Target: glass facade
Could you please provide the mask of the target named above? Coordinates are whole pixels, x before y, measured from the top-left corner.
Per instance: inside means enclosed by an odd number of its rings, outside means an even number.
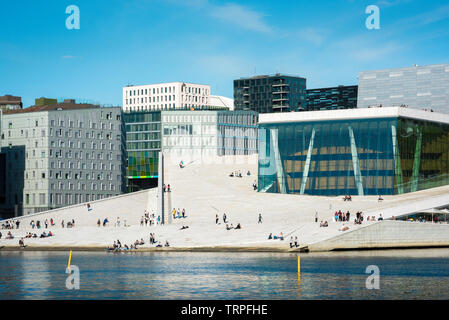
[[[352,195],[390,195],[416,191],[448,184],[449,162],[449,125],[401,118],[384,118],[382,119],[362,119],[266,124],[261,124],[259,132],[259,191],[264,192],[329,196]]]
[[[164,151],[174,156],[181,156],[181,155],[194,157],[232,155],[247,155],[257,153],[257,129],[258,113],[251,111],[198,111],[162,111],[163,129],[162,142]]]
[[[325,110],[350,109],[357,108],[357,102],[358,86],[339,86],[337,87],[327,88],[311,89],[307,90],[307,111]]]
[[[204,157],[222,155],[247,155],[257,153],[257,130],[258,113],[250,111],[229,111],[203,110],[185,111],[171,110],[169,111],[143,111],[125,112],[123,116],[126,130],[126,139],[127,163],[126,167],[127,187],[128,192],[136,191],[153,187],[157,185],[159,152],[163,151],[166,155],[187,157]]]
[[[145,111],[141,112],[137,111],[123,114],[126,131],[126,147],[127,155],[126,170],[127,186],[128,192],[136,191],[156,186],[158,175],[158,163],[159,151],[161,151],[161,111]]]
[[[445,113],[449,113],[449,64],[438,64],[440,65],[418,66],[411,67],[359,72],[358,108],[378,106],[388,107],[406,105],[411,108],[422,109],[431,109],[436,112]]]
[[[288,76],[278,74],[273,76],[258,76],[244,79],[234,80],[234,100],[235,110],[252,110],[261,113],[284,112],[298,111],[305,110],[306,106],[306,79],[298,77]]]

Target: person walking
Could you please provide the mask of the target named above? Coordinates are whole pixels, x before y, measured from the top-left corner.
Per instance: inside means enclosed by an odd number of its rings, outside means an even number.
[[[318,213],[316,210],[315,219],[315,223],[318,223]]]
[[[258,219],[258,224],[262,223],[262,216],[260,213]]]
[[[226,217],[227,219],[226,214],[227,213],[224,213],[223,216],[223,222],[226,223]]]
[[[216,215],[216,223],[217,225],[219,221],[219,217],[217,213]]]

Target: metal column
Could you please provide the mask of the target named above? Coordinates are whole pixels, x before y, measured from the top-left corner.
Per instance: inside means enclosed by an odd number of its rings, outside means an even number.
[[[350,125],[348,128],[349,133],[351,150],[352,156],[353,167],[354,171],[355,181],[359,196],[364,196],[363,186],[362,182],[362,178],[359,161],[355,139],[352,127]]]
[[[411,192],[416,192],[418,188],[419,173],[420,163],[422,144],[422,132],[417,126],[418,135],[417,139],[415,152],[414,157],[413,169],[411,185]]]
[[[158,193],[157,191],[158,196],[157,203],[158,212],[161,216],[161,223],[162,225],[165,223],[164,192],[163,188],[164,184],[164,157],[162,152],[159,152],[158,174]]]
[[[402,175],[401,162],[399,153],[399,149],[397,143],[397,132],[396,128],[393,124],[391,128],[392,132],[393,152],[395,169],[395,173],[397,178],[397,188],[398,194],[402,194],[404,193],[403,188],[403,179]]]
[[[285,194],[287,193],[286,186],[285,176],[282,163],[281,161],[278,143],[278,130],[276,129],[270,129],[271,135],[271,140],[273,148],[275,160],[276,170],[280,189],[280,193]]]
[[[308,175],[310,167],[311,158],[313,150],[315,134],[315,128],[313,128],[310,140],[309,145],[308,151],[304,168],[303,172],[303,176],[301,182],[300,194],[303,195],[305,192],[306,185],[308,177]]]

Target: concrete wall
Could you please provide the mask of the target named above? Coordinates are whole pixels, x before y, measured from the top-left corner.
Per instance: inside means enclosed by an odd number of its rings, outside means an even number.
[[[440,224],[397,221],[388,221],[379,222],[369,226],[352,231],[347,231],[335,237],[319,242],[308,245],[309,251],[329,251],[339,249],[356,249],[410,247],[448,246],[449,246],[449,224]]]
[[[92,227],[96,226],[97,220],[101,219],[101,224],[106,217],[112,226],[116,221],[119,216],[122,224],[127,220],[127,225],[131,224],[135,225],[139,223],[141,215],[144,215],[144,211],[147,210],[151,213],[156,212],[156,189],[151,189],[142,191],[90,202],[92,210],[88,211],[86,203],[66,207],[44,212],[32,214],[13,219],[12,221],[20,220],[21,228],[25,227],[28,228],[31,221],[40,221],[42,226],[47,218],[49,222],[53,218],[56,224],[56,228],[60,228],[63,219],[66,224],[74,218],[76,227]]]

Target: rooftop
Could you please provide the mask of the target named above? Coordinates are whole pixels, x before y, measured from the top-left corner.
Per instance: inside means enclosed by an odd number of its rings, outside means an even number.
[[[409,70],[417,68],[423,68],[440,67],[444,67],[449,68],[449,63],[444,63],[442,64],[422,65],[423,66],[419,65],[416,64],[411,66],[399,68],[388,68],[372,70],[368,70],[360,71],[360,74],[367,73],[377,72],[386,71],[398,71]]]
[[[3,95],[5,96],[0,96],[0,103],[15,102],[21,102],[21,97],[17,96],[7,95]]]
[[[291,77],[296,78],[305,79],[305,77],[301,77],[296,75],[291,75],[287,74],[275,73],[277,74],[267,75],[257,75],[250,77],[242,77],[238,80],[256,79],[270,78],[277,77]]]
[[[125,89],[135,87],[140,87],[157,86],[165,85],[182,84],[199,86],[205,86],[210,87],[210,85],[206,84],[200,84],[187,82],[179,81],[175,81],[173,82],[159,83],[147,84],[139,85],[135,85],[129,84],[122,88]]]
[[[311,91],[322,90],[341,89],[348,88],[356,88],[359,86],[357,85],[337,85],[339,86],[330,87],[316,88],[312,89],[308,89],[306,90],[307,92]]]
[[[435,122],[440,123],[449,124],[449,114],[445,114],[434,112],[401,107],[383,107],[379,108],[365,108],[353,109],[331,110],[300,112],[280,113],[275,113],[259,114],[259,124],[270,123],[286,123],[318,121],[335,121],[340,120],[363,119],[390,118],[400,117]]]
[[[85,104],[69,103],[65,102],[63,103],[53,104],[49,105],[37,106],[31,106],[27,108],[15,110],[6,110],[2,113],[5,115],[25,113],[50,111],[71,110],[85,109],[100,108],[100,105]]]

